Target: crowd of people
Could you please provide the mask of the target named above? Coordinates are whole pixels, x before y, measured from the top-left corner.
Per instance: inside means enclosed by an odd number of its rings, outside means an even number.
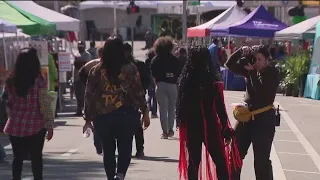
[[[275,130],[275,110],[273,104],[279,80],[279,73],[276,68],[270,65],[270,54],[267,47],[262,45],[250,47],[244,46],[235,51],[226,61],[226,66],[232,71],[246,78],[247,88],[243,105],[234,106],[234,113],[250,118],[245,122],[240,118],[235,117],[238,122],[234,130],[230,123],[224,102],[223,85],[219,68],[220,63],[212,50],[204,46],[194,46],[188,49],[182,48],[176,49],[172,38],[167,36],[163,36],[158,38],[149,50],[145,62],[137,60],[133,55],[131,45],[116,37],[110,37],[96,49],[94,41],[90,45],[90,49],[86,50],[84,41],[78,43],[79,56],[75,60],[74,86],[77,102],[77,116],[83,116],[84,120],[83,132],[92,129],[94,136],[94,143],[97,154],[103,155],[103,162],[106,174],[108,180],[124,180],[131,161],[133,137],[136,143],[136,158],[144,157],[144,130],[150,126],[150,118],[158,118],[158,106],[162,131],[161,139],[168,139],[174,136],[175,130],[175,123],[179,133],[180,148],[179,167],[180,179],[195,180],[199,179],[210,180],[240,180],[242,162],[252,142],[255,160],[254,166],[257,180],[273,180],[272,167],[270,159],[270,152]],[[32,164],[32,170],[35,180],[43,180],[43,172],[42,151],[45,139],[50,140],[53,136],[53,124],[54,116],[50,110],[50,98],[47,93],[46,84],[40,72],[40,64],[34,48],[21,49],[13,71],[7,79],[1,101],[6,103],[9,110],[7,114],[8,118],[3,130],[9,137],[13,151],[12,180],[20,180],[24,157],[29,153]],[[206,156],[202,161],[203,143]],[[199,166],[203,160],[207,163],[205,167]],[[244,108],[248,114],[239,113]],[[118,156],[114,155],[117,148]]]

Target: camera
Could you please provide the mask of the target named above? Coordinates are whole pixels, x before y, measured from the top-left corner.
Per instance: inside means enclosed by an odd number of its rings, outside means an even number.
[[[249,55],[241,57],[239,61],[239,63],[241,66],[245,66],[249,64],[253,65],[254,63],[255,65],[256,60],[254,55],[253,54],[251,50],[251,53]]]

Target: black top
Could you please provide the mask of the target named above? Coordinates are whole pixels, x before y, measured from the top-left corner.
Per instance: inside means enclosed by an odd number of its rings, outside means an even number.
[[[147,90],[151,83],[151,79],[152,80],[149,67],[143,62],[135,59],[131,59],[132,62],[136,65],[140,75],[141,83],[142,86],[145,91]]]
[[[164,82],[174,84],[176,84],[182,68],[180,63],[177,57],[170,53],[171,54],[162,55],[158,55],[153,58],[151,64],[151,72],[156,81],[156,83],[160,82]]]
[[[238,62],[242,56],[242,51],[243,50],[239,49],[230,56],[225,65],[233,72],[246,77],[246,94],[244,100],[249,106],[249,108],[251,111],[259,109],[273,104],[276,94],[278,86],[280,82],[280,78],[279,71],[273,66],[269,66],[265,68],[262,72],[258,72],[257,70],[253,70],[249,71],[245,69],[243,65]]]

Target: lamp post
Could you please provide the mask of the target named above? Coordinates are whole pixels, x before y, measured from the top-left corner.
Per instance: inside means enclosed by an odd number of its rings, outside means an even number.
[[[187,0],[183,0],[183,6],[182,21],[182,31],[183,43],[187,43]]]
[[[118,36],[116,35],[118,35],[117,32],[117,8],[116,10],[117,3],[118,2],[114,1],[113,13],[114,17],[114,27],[113,31],[114,35]]]

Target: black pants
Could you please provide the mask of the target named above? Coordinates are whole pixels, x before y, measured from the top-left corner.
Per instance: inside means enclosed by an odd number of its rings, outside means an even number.
[[[21,176],[23,164],[23,161],[26,153],[29,153],[30,155],[34,180],[43,180],[43,165],[42,152],[44,144],[45,137],[46,131],[45,129],[40,130],[37,134],[30,136],[23,137],[9,136],[12,147],[13,152],[12,173],[12,179],[15,180],[21,180]]]
[[[208,143],[206,144],[204,140],[204,130],[203,125],[200,121],[196,121],[196,123],[190,123],[187,130],[188,142],[187,146],[189,154],[188,178],[188,180],[198,180],[198,173],[202,155],[202,146],[204,142],[206,147],[210,155],[216,166],[217,176],[219,180],[229,180],[228,167],[225,158],[225,153],[224,149],[220,147],[219,141],[217,137],[213,132],[217,132],[216,126],[212,123],[208,122],[207,125],[207,138]]]
[[[135,134],[135,137],[136,149],[138,153],[141,152],[145,151],[144,150],[144,134],[142,125],[140,126],[139,126]]]
[[[273,180],[273,176],[272,165],[270,158],[271,149],[274,136],[275,132],[275,110],[271,110],[264,113],[255,116],[255,120],[253,120],[247,123],[238,123],[236,126],[235,131],[239,150],[241,158],[244,159],[252,142],[253,147],[254,157],[254,165],[256,180]],[[240,180],[241,170],[237,172],[233,172],[232,180]]]
[[[97,134],[100,138],[102,143],[103,152],[103,156],[104,166],[107,177],[108,180],[113,180],[114,176],[118,173],[125,175],[131,161],[132,151],[132,146],[133,136],[137,129],[140,124],[140,113],[136,110],[132,108],[126,107],[122,107],[112,112],[97,116],[94,120],[94,126]],[[115,155],[116,145],[118,149],[118,161],[116,164],[116,157]]]
[[[94,145],[96,149],[96,151],[99,155],[100,154],[103,152],[102,148],[102,144],[100,138],[94,130],[93,134],[94,140]]]
[[[84,83],[80,81],[75,81],[77,82],[74,82],[75,93],[76,97],[77,107],[77,112],[78,114],[82,114],[82,112],[84,105],[84,99],[85,91],[85,87]]]

